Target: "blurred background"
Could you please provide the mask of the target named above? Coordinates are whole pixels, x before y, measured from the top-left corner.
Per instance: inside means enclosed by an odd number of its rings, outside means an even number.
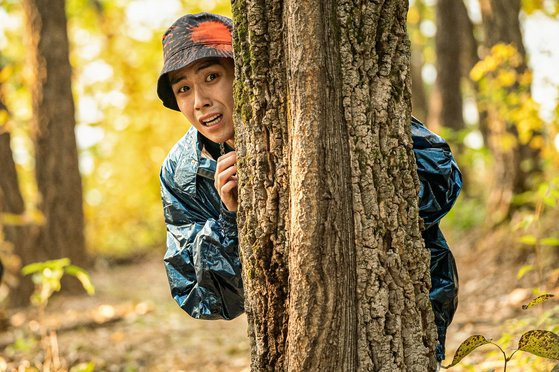
[[[250,362],[245,316],[230,322],[199,322],[191,320],[171,301],[161,259],[166,247],[159,190],[158,170],[168,151],[189,127],[182,115],[162,107],[154,88],[162,64],[161,35],[173,21],[185,13],[205,11],[231,16],[230,2],[214,0],[70,0],[42,1],[0,0],[0,257],[5,267],[0,294],[0,370],[23,368],[48,370],[245,370]],[[559,190],[559,1],[551,0],[409,0],[408,29],[412,45],[413,115],[448,140],[464,175],[465,187],[453,211],[444,219],[443,230],[456,257],[461,280],[460,305],[450,332],[447,347],[450,358],[461,341],[473,333],[483,333],[513,349],[521,332],[537,326],[558,333],[559,311],[552,299],[528,315],[520,306],[539,294],[559,292],[559,230],[557,226]],[[498,355],[487,350],[465,360],[456,370],[498,370],[502,365]],[[553,364],[523,353],[510,362],[519,370],[549,371]],[[24,279],[19,271],[33,261],[44,264],[28,268]],[[62,279],[62,296],[55,295],[62,275],[76,278]],[[97,293],[92,297],[77,296],[85,290]],[[67,256],[71,261],[48,261]]]

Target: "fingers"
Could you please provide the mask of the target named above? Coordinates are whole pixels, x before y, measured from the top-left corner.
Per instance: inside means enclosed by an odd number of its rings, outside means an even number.
[[[237,180],[232,179],[221,187],[220,194],[222,201],[226,208],[230,211],[237,211],[238,203],[237,199],[238,195],[237,188]]]
[[[236,165],[233,165],[219,173],[216,173],[216,179],[217,177],[216,184],[217,186],[221,186],[227,182],[230,178],[234,177],[234,179],[236,179],[236,175],[237,169]]]
[[[236,163],[236,153],[233,151],[218,158],[214,180],[214,185],[223,203],[224,203],[228,210],[232,211],[236,211],[237,207],[237,178],[236,174],[237,170]]]
[[[237,187],[238,181],[236,180],[230,180],[221,187],[221,194],[226,198],[228,202],[231,201],[237,202]]]
[[[220,172],[234,164],[235,164],[236,160],[236,153],[237,152],[233,151],[221,156],[217,159],[216,173],[220,173]]]

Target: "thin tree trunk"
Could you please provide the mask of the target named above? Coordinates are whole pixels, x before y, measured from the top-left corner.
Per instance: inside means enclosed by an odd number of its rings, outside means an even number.
[[[22,217],[25,211],[25,203],[19,187],[18,176],[11,149],[11,136],[8,130],[7,122],[0,124],[0,214],[5,213],[12,215],[18,215]],[[13,253],[19,257],[23,265],[31,262],[32,252],[32,234],[34,229],[21,221],[21,223],[10,225],[0,225],[3,231],[5,240],[11,244],[13,248]],[[14,306],[19,306],[26,305],[33,290],[33,285],[30,279],[21,277],[16,286],[10,290],[10,303]],[[9,112],[3,101],[2,91],[0,93],[0,115],[9,118]]]
[[[485,144],[489,143],[489,137],[487,120],[487,112],[483,109],[479,99],[480,93],[477,83],[473,82],[470,76],[470,72],[480,60],[478,52],[479,43],[475,36],[475,27],[469,16],[467,8],[464,1],[459,1],[457,10],[458,12],[458,23],[461,31],[460,32],[461,37],[460,42],[462,46],[460,60],[465,62],[461,63],[462,75],[468,82],[475,96],[478,113],[478,126],[483,138]],[[466,193],[469,188],[465,188]]]
[[[526,144],[520,142],[516,128],[511,123],[507,123],[498,113],[492,105],[486,105],[486,114],[488,121],[488,145],[494,157],[495,162],[494,169],[494,184],[488,200],[488,208],[491,212],[491,219],[495,222],[500,222],[509,217],[511,210],[512,197],[529,189],[529,182],[533,175],[539,171],[539,151]],[[522,39],[519,17],[521,6],[520,0],[480,0],[483,24],[486,38],[485,45],[488,50],[498,43],[512,44],[517,50],[523,61],[517,69],[519,75],[527,71],[526,54]],[[512,135],[516,140],[514,149],[503,149],[502,138],[506,134]],[[530,163],[529,169],[522,169],[521,164],[526,162]],[[519,87],[515,85],[510,89],[514,90]]]
[[[74,264],[85,265],[87,261],[85,251],[81,180],[78,165],[78,158],[75,133],[74,105],[71,88],[71,72],[64,0],[25,0],[24,4],[31,44],[29,50],[33,74],[32,95],[33,119],[33,134],[35,143],[36,173],[37,185],[42,198],[39,207],[45,218],[45,223],[40,230],[34,249],[34,260],[40,260],[69,257]]]
[[[459,22],[459,13],[460,1],[454,0],[438,0],[436,7],[437,31],[435,41],[436,45],[437,63],[437,78],[436,83],[441,99],[440,121],[441,126],[457,131],[464,129],[463,110],[461,83],[461,40]]]
[[[428,113],[428,106],[422,74],[422,69],[424,64],[423,59],[422,51],[412,47],[411,54],[411,68],[412,90],[412,101],[413,115],[423,122],[427,121]]]
[[[238,222],[253,370],[397,371],[433,371],[436,334],[429,299],[429,252],[424,248],[419,226],[417,203],[418,182],[409,129],[411,109],[409,41],[406,32],[407,1],[394,0],[364,5],[327,1],[234,0],[233,7],[236,27],[235,42],[236,64],[235,101],[237,106],[235,119],[241,205],[238,214]]]
[[[424,65],[423,50],[425,46],[423,42],[417,45],[412,42],[411,49],[411,68],[412,90],[412,112],[415,117],[424,122],[428,119],[429,112],[428,101],[425,90],[422,74],[422,70]],[[419,14],[419,18],[416,25],[418,28],[422,21],[425,5],[422,0],[417,0],[414,6],[416,7]]]

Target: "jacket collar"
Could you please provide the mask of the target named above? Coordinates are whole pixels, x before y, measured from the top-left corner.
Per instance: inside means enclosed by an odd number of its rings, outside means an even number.
[[[180,152],[179,158],[176,165],[174,178],[177,185],[188,194],[192,196],[196,194],[196,187],[197,175],[213,181],[216,168],[216,161],[202,154],[203,145],[202,136],[194,127],[191,127],[184,137],[181,139]]]

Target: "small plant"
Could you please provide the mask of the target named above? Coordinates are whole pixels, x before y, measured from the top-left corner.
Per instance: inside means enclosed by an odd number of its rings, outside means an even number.
[[[61,370],[62,366],[58,350],[58,343],[56,333],[54,330],[47,329],[45,325],[45,310],[51,296],[56,292],[60,291],[61,287],[61,280],[64,275],[70,275],[76,277],[81,283],[86,292],[90,295],[93,295],[95,290],[88,273],[83,269],[77,266],[71,264],[70,259],[66,258],[33,263],[22,268],[22,275],[32,275],[32,279],[35,285],[35,290],[31,297],[31,301],[38,311],[38,320],[41,343],[41,348],[44,354],[42,370],[51,371],[57,371]],[[77,366],[72,370],[77,371],[91,371],[94,366],[90,363]]]
[[[35,285],[35,291],[31,297],[32,303],[40,309],[45,308],[50,297],[56,292],[60,291],[61,287],[61,280],[64,274],[76,277],[81,283],[86,292],[90,295],[94,294],[95,290],[88,274],[85,270],[77,266],[71,264],[70,259],[66,258],[34,263],[22,267],[22,275],[32,275],[32,279]]]
[[[509,362],[518,350],[528,352],[534,355],[551,359],[559,360],[559,336],[552,332],[544,330],[530,330],[522,335],[519,341],[517,349],[508,356],[501,346],[487,339],[482,335],[473,335],[469,337],[461,343],[456,352],[450,365],[442,367],[446,369],[454,366],[474,350],[482,345],[491,344],[496,346],[502,353],[504,357],[504,371],[506,372],[508,362]],[[525,310],[542,303],[555,296],[551,294],[543,294],[521,307]]]

